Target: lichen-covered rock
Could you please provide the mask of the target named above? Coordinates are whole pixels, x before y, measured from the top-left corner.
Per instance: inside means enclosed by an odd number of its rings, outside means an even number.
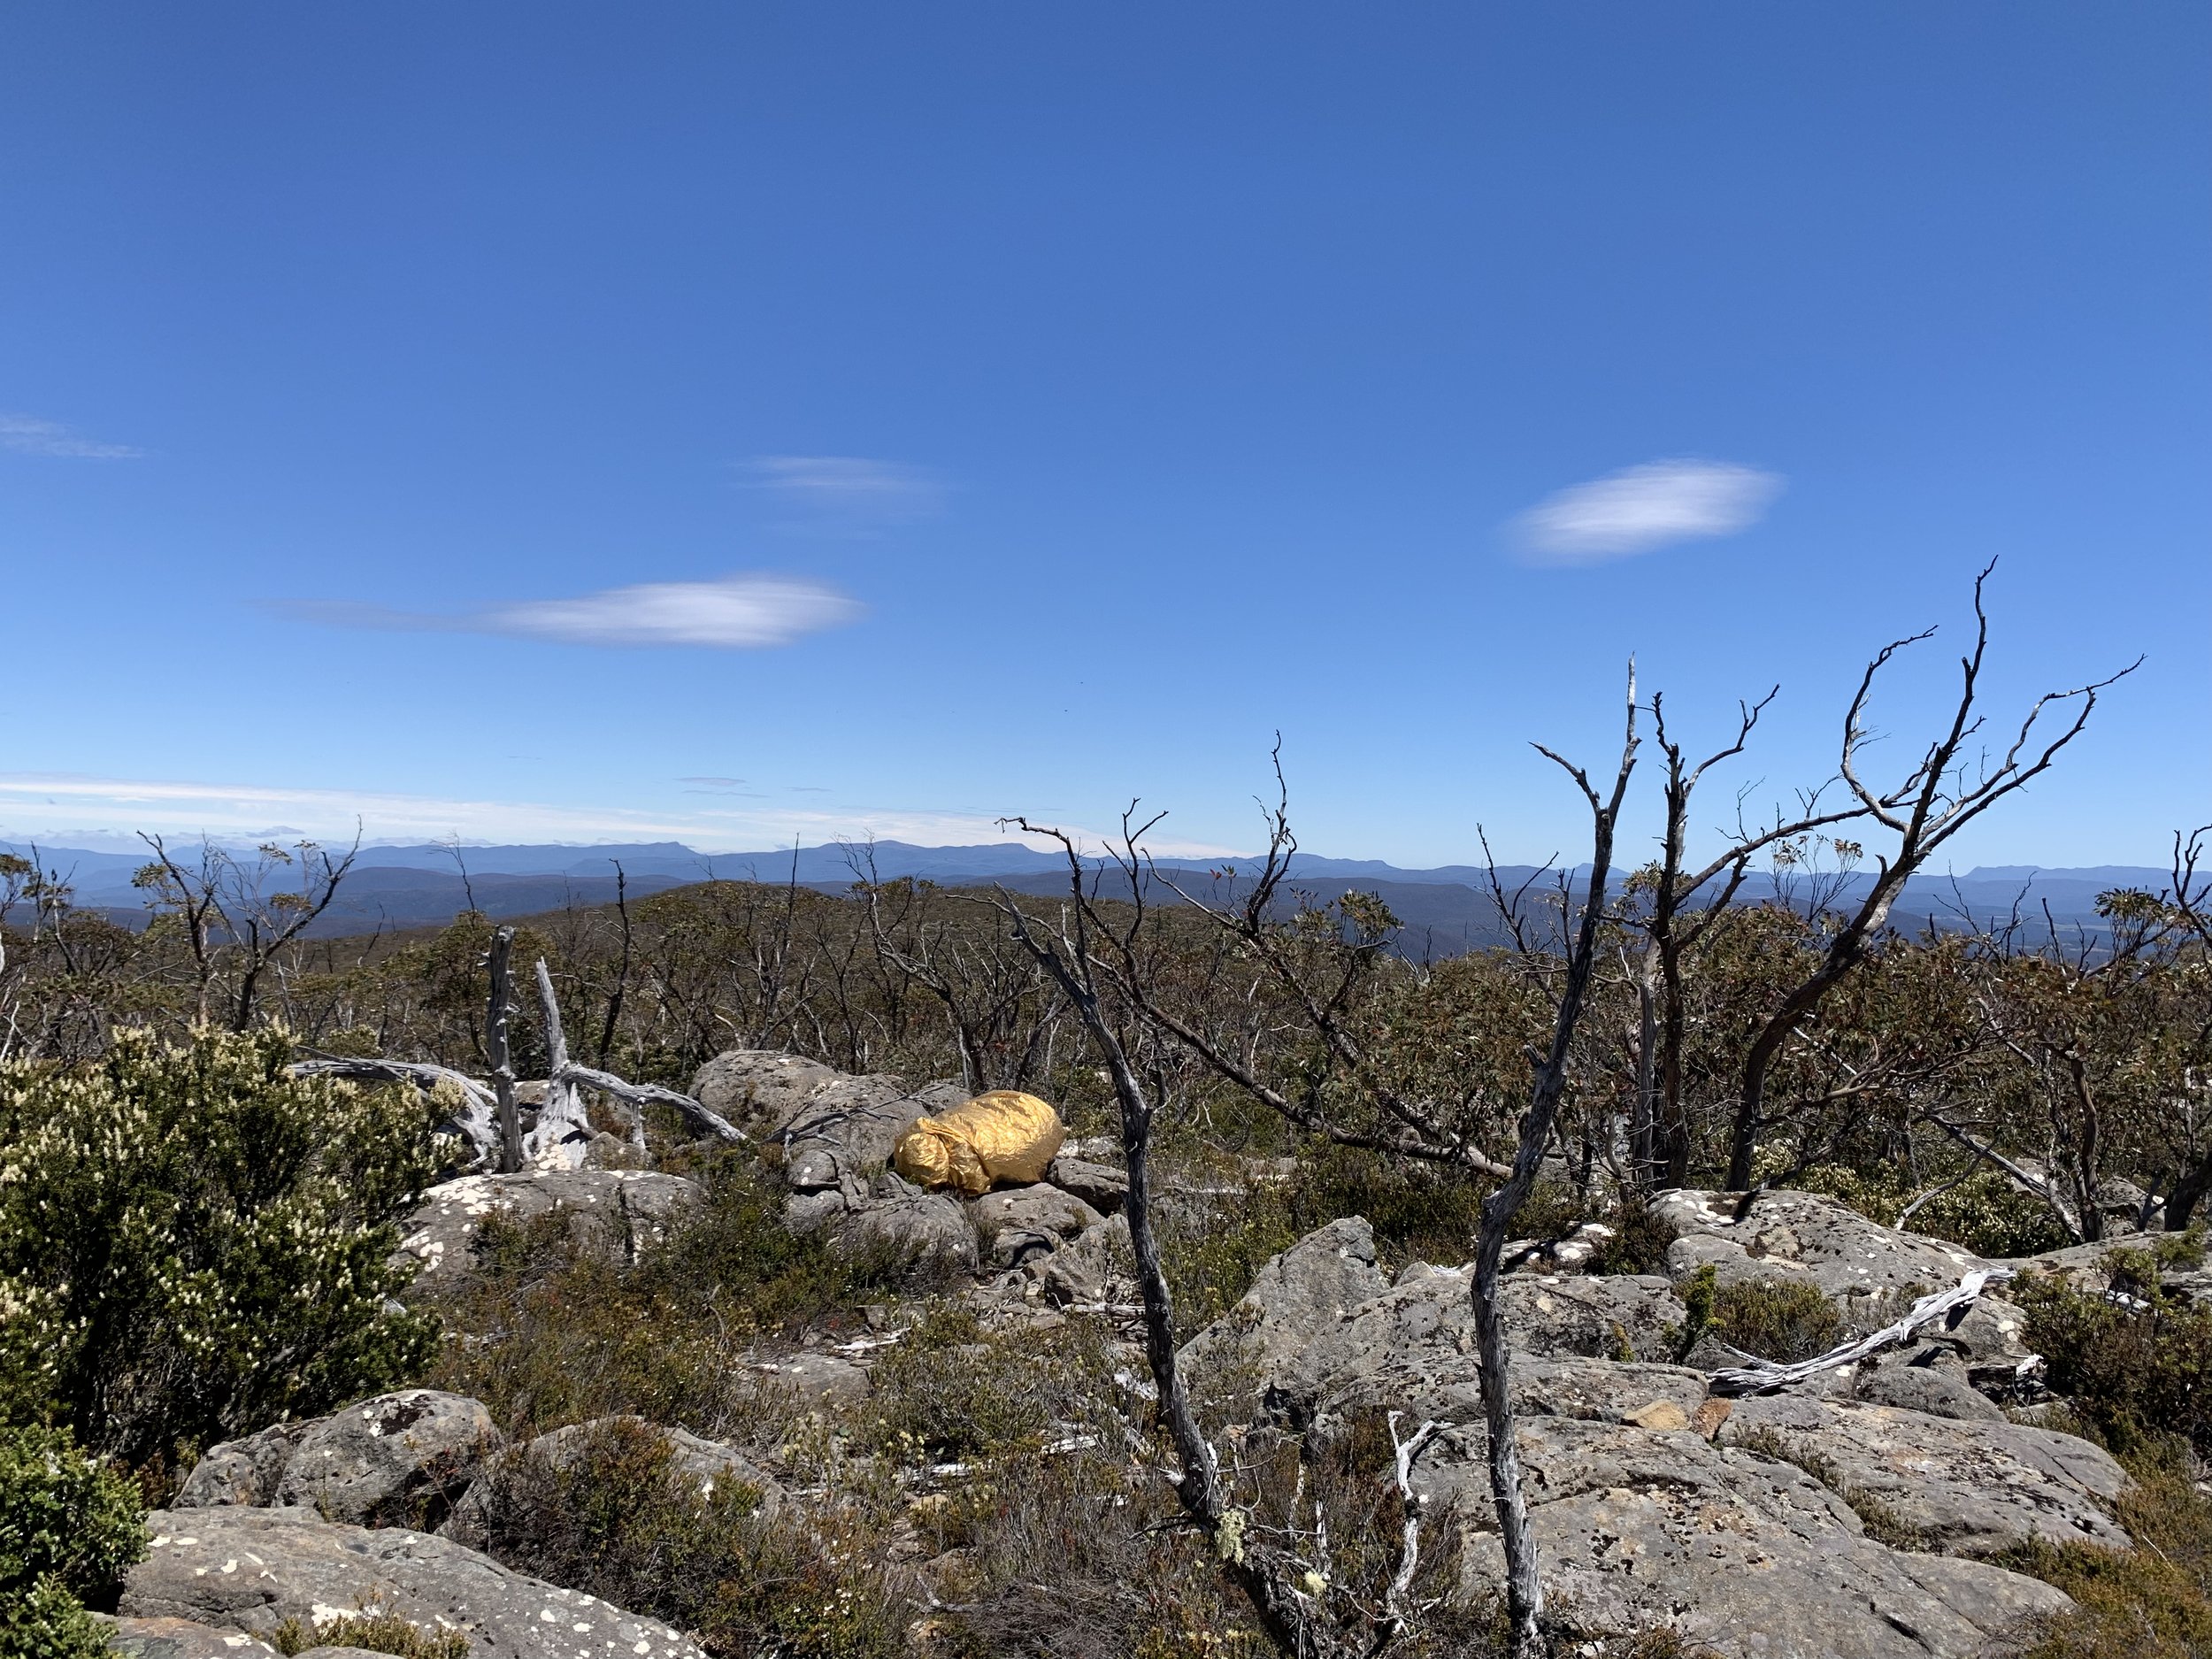
[[[432,1187],[406,1225],[402,1248],[422,1263],[421,1281],[434,1285],[457,1279],[470,1271],[477,1236],[487,1218],[497,1212],[524,1223],[557,1211],[567,1217],[572,1236],[586,1247],[626,1264],[664,1239],[680,1214],[703,1196],[698,1184],[682,1177],[638,1169],[533,1170],[509,1175],[471,1175]]]
[[[753,1367],[767,1386],[787,1391],[801,1401],[809,1403],[856,1402],[867,1396],[872,1388],[867,1370],[839,1356],[814,1350],[803,1350],[769,1360],[756,1361]]]
[[[1714,1265],[1720,1285],[1755,1280],[1812,1284],[1832,1299],[1920,1294],[1954,1285],[1967,1272],[1993,1264],[1947,1242],[1882,1226],[1823,1196],[1784,1189],[1758,1192],[1747,1203],[1743,1194],[1683,1189],[1659,1194],[1649,1205],[1650,1214],[1671,1227],[1677,1235],[1667,1258],[1668,1275],[1678,1282],[1706,1264]]]
[[[1128,1182],[1125,1172],[1119,1168],[1072,1156],[1064,1150],[1048,1167],[1044,1180],[1080,1200],[1101,1214],[1118,1213],[1127,1200]]]
[[[977,1232],[959,1201],[944,1194],[926,1193],[887,1171],[865,1188],[849,1179],[828,1188],[792,1194],[785,1200],[784,1225],[795,1233],[826,1233],[837,1250],[853,1254],[889,1256],[918,1284],[944,1283],[979,1271]]]
[[[1898,1407],[1935,1417],[1980,1422],[2008,1422],[2005,1412],[1972,1386],[1971,1376],[1962,1363],[1935,1345],[1924,1344],[1905,1352],[1879,1356],[1877,1360],[1830,1373],[1837,1379],[1825,1392],[1866,1403]],[[1947,1358],[1949,1364],[1920,1362]]]
[[[1671,1627],[1694,1648],[1735,1659],[1979,1659],[2026,1619],[2065,1611],[2071,1603],[2053,1586],[1982,1563],[1893,1550],[1865,1536],[1863,1523],[1840,1497],[1790,1463],[1709,1442],[1695,1431],[1530,1416],[1516,1430],[1547,1593],[1592,1628]],[[1504,1565],[1488,1512],[1486,1456],[1479,1431],[1448,1435],[1417,1464],[1415,1484],[1434,1511],[1460,1514],[1469,1532],[1465,1571],[1471,1588],[1501,1589]]]
[[[2106,1452],[2077,1437],[2002,1420],[1989,1422],[1937,1417],[1919,1411],[1796,1394],[1740,1399],[1719,1434],[1726,1443],[1779,1444],[1789,1456],[1803,1454],[1816,1469],[1834,1471],[1832,1484],[1848,1496],[1871,1498],[1942,1554],[1985,1557],[2032,1539],[2126,1548],[2130,1540],[2104,1508],[2129,1485],[2125,1474]]]
[[[173,1507],[185,1509],[226,1505],[260,1506],[274,1503],[280,1481],[301,1437],[312,1426],[311,1421],[276,1425],[240,1440],[217,1444],[203,1455],[188,1475]]]
[[[1199,1371],[1248,1367],[1271,1379],[1298,1365],[1316,1342],[1335,1331],[1347,1317],[1388,1290],[1389,1282],[1378,1264],[1372,1228],[1363,1217],[1339,1218],[1307,1235],[1262,1267],[1244,1297],[1225,1316],[1191,1339],[1181,1350],[1182,1363]]]
[[[142,1618],[126,1617],[114,1620],[110,1632],[109,1650],[133,1659],[277,1659],[277,1650],[266,1642],[233,1627],[218,1627],[175,1617]]]
[[[679,1632],[586,1595],[532,1578],[449,1540],[399,1529],[371,1530],[326,1522],[303,1509],[221,1507],[150,1515],[150,1554],[127,1574],[119,1610],[128,1618],[188,1620],[268,1637],[288,1618],[312,1625],[370,1608],[408,1619],[428,1632],[458,1631],[469,1637],[472,1659],[704,1659],[699,1649]]]
[[[1668,1363],[1684,1312],[1671,1284],[1657,1278],[1522,1275],[1501,1283],[1525,1492],[1549,1590],[1592,1627],[1637,1628],[1659,1622],[1730,1659],[1970,1659],[2030,1617],[2064,1610],[2058,1591],[1978,1560],[2033,1537],[2126,1544],[2101,1508],[2124,1480],[2108,1457],[2079,1440],[1991,1417],[1947,1394],[1953,1416],[1823,1397],[1816,1383],[1786,1396],[1738,1400],[1712,1397],[1703,1371]],[[1488,1487],[1480,1374],[1466,1270],[1413,1266],[1384,1288],[1362,1224],[1338,1223],[1302,1240],[1263,1270],[1243,1303],[1184,1348],[1195,1386],[1238,1370],[1261,1409],[1327,1440],[1378,1410],[1453,1425],[1421,1455],[1414,1478],[1434,1514],[1455,1513],[1469,1535],[1468,1573],[1486,1590],[1503,1583]],[[1792,1266],[1809,1277],[1826,1264],[1852,1289],[1868,1261],[1837,1227]],[[1929,1398],[1956,1386],[1966,1358],[1940,1341],[1926,1348]],[[1869,1533],[1854,1500],[1890,1526],[1939,1553],[1899,1550]],[[1873,1386],[1900,1356],[1890,1355],[1863,1379]]]
[[[976,1225],[990,1240],[993,1265],[1004,1269],[1017,1267],[1034,1256],[1053,1252],[1103,1219],[1097,1210],[1071,1194],[1048,1183],[989,1191],[972,1202]]]
[[[707,1061],[695,1075],[689,1093],[703,1105],[741,1128],[782,1125],[819,1086],[847,1075],[826,1064],[781,1050],[740,1049],[725,1052]]]
[[[483,1461],[501,1447],[503,1440],[486,1407],[473,1399],[432,1389],[409,1389],[376,1396],[311,1425],[297,1438],[275,1490],[275,1503],[307,1507],[329,1520],[354,1523],[400,1521],[434,1525],[471,1484]]]

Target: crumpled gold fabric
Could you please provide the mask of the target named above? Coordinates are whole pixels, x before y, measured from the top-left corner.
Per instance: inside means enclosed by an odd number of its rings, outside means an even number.
[[[1065,1127],[1053,1106],[1020,1090],[993,1090],[979,1095],[938,1118],[921,1118],[900,1141],[895,1151],[894,1164],[899,1174],[926,1187],[950,1186],[967,1194],[981,1194],[997,1181],[1028,1185],[1041,1180],[1064,1139]]]

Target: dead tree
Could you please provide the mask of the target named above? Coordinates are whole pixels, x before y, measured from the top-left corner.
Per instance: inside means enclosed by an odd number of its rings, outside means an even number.
[[[133,884],[150,893],[183,933],[195,969],[197,1018],[204,1022],[211,1018],[213,981],[226,957],[236,957],[237,982],[228,998],[230,1028],[243,1032],[251,1025],[261,979],[276,956],[329,909],[358,854],[360,833],[350,848],[338,858],[313,841],[302,840],[292,849],[265,842],[250,864],[204,838],[196,866],[188,865],[169,851],[161,835],[141,835],[157,856],[135,873]],[[267,890],[277,870],[292,866],[297,855],[300,888]]]
[[[1833,987],[1863,961],[1907,883],[1944,845],[1994,805],[2048,770],[2060,752],[2083,731],[2101,693],[2140,664],[2082,687],[2045,693],[2033,704],[1997,763],[1970,761],[1966,748],[1985,724],[1978,704],[1989,633],[1983,593],[1994,560],[1976,579],[1972,597],[1978,631],[1971,649],[1961,660],[1962,686],[1948,727],[1929,743],[1915,768],[1896,787],[1878,793],[1861,777],[1862,754],[1871,735],[1867,722],[1868,702],[1878,675],[1900,650],[1933,636],[1933,627],[1885,646],[1866,666],[1844,721],[1839,771],[1847,787],[1869,819],[1895,838],[1886,851],[1878,854],[1874,875],[1863,896],[1839,922],[1816,967],[1782,997],[1747,1048],[1732,1131],[1725,1187],[1738,1192],[1751,1188],[1757,1133],[1778,1120],[1766,1101],[1769,1073],[1779,1052]],[[2071,718],[2054,735],[2038,742],[2036,728],[2047,709],[2071,703]]]
[[[1410,1486],[1411,1463],[1440,1425],[1425,1424],[1410,1442],[1397,1442],[1396,1472],[1405,1515],[1402,1563],[1379,1626],[1357,1631],[1331,1612],[1327,1579],[1289,1543],[1245,1524],[1215,1451],[1201,1431],[1177,1356],[1172,1300],[1152,1225],[1150,1148],[1156,1105],[1131,1053],[1134,1010],[1120,990],[1125,977],[1116,965],[1132,959],[1145,919],[1136,843],[1144,829],[1132,831],[1120,858],[1137,896],[1127,918],[1117,926],[1100,914],[1087,887],[1084,864],[1067,833],[1018,821],[1025,833],[1052,836],[1067,855],[1071,894],[1050,924],[1032,916],[1002,887],[996,900],[1016,941],[1059,989],[1091,1038],[1115,1091],[1128,1186],[1124,1209],[1141,1299],[1146,1351],[1162,1420],[1177,1456],[1176,1493],[1187,1517],[1210,1542],[1286,1659],[1352,1659],[1378,1653],[1405,1624],[1402,1600],[1417,1559],[1420,1508]]]
[[[518,1173],[523,1165],[523,1149],[509,1038],[509,1021],[511,1012],[511,956],[515,929],[503,926],[493,929],[488,963],[490,987],[485,1029],[485,1045],[495,1095],[500,1142],[499,1173]]]
[[[1270,814],[1270,845],[1257,880],[1237,910],[1210,908],[1164,879],[1141,849],[1141,837],[1159,818],[1137,826],[1125,815],[1122,845],[1109,849],[1129,888],[1131,919],[1120,928],[1106,926],[1086,889],[1071,847],[1067,958],[1079,945],[1089,981],[1070,974],[1060,982],[1098,1041],[1099,974],[1132,1013],[1187,1045],[1215,1071],[1302,1127],[1341,1144],[1371,1147],[1487,1174],[1499,1183],[1482,1202],[1471,1293],[1488,1444],[1488,1473],[1507,1567],[1511,1659],[1540,1659],[1544,1600],[1534,1540],[1528,1529],[1514,1429],[1507,1342],[1497,1304],[1502,1252],[1553,1136],[1606,918],[1616,833],[1640,742],[1633,669],[1631,665],[1620,760],[1609,787],[1601,791],[1586,772],[1540,744],[1537,749],[1572,778],[1592,812],[1593,856],[1578,915],[1571,910],[1548,1048],[1531,1056],[1536,1066],[1508,1162],[1484,1149],[1475,1138],[1476,1125],[1389,1087],[1352,1029],[1348,1011],[1351,980],[1343,972],[1319,984],[1288,949],[1272,912],[1296,849],[1278,754],[1278,801]],[[1384,1127],[1364,1129],[1341,1121],[1317,1086],[1294,1094],[1258,1075],[1248,1056],[1223,1047],[1159,999],[1138,947],[1148,879],[1158,880],[1232,933],[1269,971],[1310,1025],[1307,1033],[1366,1089],[1381,1110]],[[1123,1098],[1126,1138],[1131,1098],[1141,1098],[1133,1073]],[[1120,1094],[1127,1063],[1108,1062]],[[1056,834],[1016,819],[1025,833]],[[1132,1176],[1133,1231],[1137,1187]]]
[[[1737,831],[1724,851],[1701,864],[1691,864],[1687,852],[1692,801],[1699,785],[1712,768],[1741,754],[1778,686],[1754,703],[1740,703],[1739,727],[1732,741],[1694,764],[1667,730],[1661,692],[1651,696],[1652,734],[1664,762],[1664,815],[1659,860],[1631,879],[1629,897],[1643,899],[1648,909],[1625,915],[1628,925],[1643,934],[1644,943],[1629,972],[1638,998],[1639,1026],[1630,1134],[1630,1173],[1639,1187],[1678,1187],[1686,1181],[1691,1141],[1683,1099],[1683,1056],[1687,1032],[1683,966],[1740,892],[1754,857],[1763,850],[1863,815],[1866,809],[1856,802],[1835,810],[1819,810],[1820,790],[1801,798],[1800,813],[1755,829],[1743,825],[1740,796]]]

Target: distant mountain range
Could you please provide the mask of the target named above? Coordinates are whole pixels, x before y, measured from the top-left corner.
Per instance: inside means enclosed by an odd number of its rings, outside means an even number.
[[[443,924],[469,905],[502,918],[613,902],[618,864],[633,897],[714,879],[784,882],[841,893],[856,879],[856,858],[870,859],[878,878],[915,877],[949,887],[1000,884],[1026,894],[1052,894],[1065,882],[1065,864],[1058,854],[1013,842],[943,848],[880,841],[864,849],[837,844],[732,854],[704,855],[676,841],[588,846],[537,845],[460,847],[429,845],[365,847],[315,933],[327,935]],[[1379,895],[1407,926],[1403,947],[1410,955],[1443,956],[1500,941],[1502,931],[1486,868],[1466,865],[1409,870],[1375,860],[1338,859],[1299,854],[1291,869],[1297,888],[1325,901],[1355,888]],[[2040,924],[2046,911],[2062,929],[2096,931],[2095,897],[2116,887],[2163,887],[2170,872],[2152,867],[2109,865],[2071,869],[2008,865],[1920,879],[1909,886],[1893,919],[1903,929],[2004,918],[2016,907]],[[144,895],[130,885],[146,854],[38,846],[38,864],[72,885],[76,903],[129,925],[145,917]],[[1216,901],[1234,897],[1240,880],[1192,861],[1161,869],[1165,882]],[[1778,895],[1770,878],[1747,882],[1744,898],[1757,902]],[[1531,866],[1508,866],[1497,873],[1509,889],[1539,873]],[[0,841],[0,850],[32,856],[30,844]],[[1150,893],[1155,902],[1173,902],[1175,895],[1162,886]],[[1247,873],[1256,859],[1219,860]],[[1863,876],[1846,884],[1863,892]]]

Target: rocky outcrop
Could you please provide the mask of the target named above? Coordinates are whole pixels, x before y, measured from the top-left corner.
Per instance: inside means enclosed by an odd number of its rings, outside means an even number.
[[[2122,1548],[2131,1541],[2105,1508],[2129,1483],[2109,1454],[2077,1437],[2007,1421],[1962,1421],[1899,1408],[1779,1394],[1740,1400],[1718,1432],[1727,1443],[1760,1445],[1803,1463],[1855,1502],[1871,1499],[1932,1550],[1975,1557],[1994,1554],[2035,1537],[2055,1543],[2086,1541]]]
[[[405,1618],[427,1631],[458,1630],[470,1639],[472,1659],[704,1659],[699,1649],[680,1632],[591,1597],[528,1578],[449,1540],[398,1529],[375,1531],[325,1522],[301,1509],[224,1507],[150,1515],[150,1553],[126,1577],[119,1610],[127,1618],[185,1620],[268,1637],[288,1618],[312,1625],[370,1608]]]
[[[262,1506],[275,1502],[278,1486],[298,1440],[312,1425],[311,1422],[277,1425],[244,1438],[216,1445],[202,1456],[184,1482],[173,1507],[184,1509],[224,1505]]]
[[[2027,1617],[2065,1611],[2068,1599],[2042,1582],[1976,1562],[1893,1550],[1867,1537],[1863,1522],[1840,1496],[1791,1463],[1709,1442],[1696,1432],[1531,1416],[1517,1430],[1548,1591],[1589,1629],[1672,1628],[1692,1648],[1738,1659],[1978,1659]],[[1494,1590],[1502,1580],[1502,1557],[1489,1520],[1486,1465],[1479,1434],[1450,1437],[1417,1466],[1416,1485],[1437,1511],[1448,1503],[1471,1529],[1465,1573],[1473,1586]]]
[[[1118,1213],[1125,1203],[1129,1184],[1125,1171],[1110,1165],[1073,1157],[1064,1152],[1049,1164],[1044,1179],[1048,1183],[1078,1198],[1101,1214]]]
[[[421,1263],[421,1284],[449,1283],[469,1271],[478,1235],[487,1218],[497,1213],[524,1224],[557,1212],[566,1217],[571,1236],[586,1248],[627,1264],[664,1239],[680,1214],[703,1196],[698,1184],[682,1177],[647,1171],[583,1168],[533,1170],[510,1175],[472,1175],[433,1187],[406,1225],[401,1248]]]
[[[375,1396],[323,1419],[273,1427],[243,1440],[219,1444],[203,1456],[185,1482],[174,1507],[180,1510],[215,1507],[301,1506],[335,1522],[436,1524],[474,1479],[484,1460],[498,1449],[503,1440],[486,1408],[473,1399],[434,1390],[410,1389]]]
[[[1672,1363],[1686,1310],[1666,1278],[1518,1274],[1501,1285],[1526,1495],[1549,1586],[1592,1628],[1632,1629],[1660,1622],[1732,1659],[1968,1659],[2026,1617],[2064,1609],[2059,1592],[1981,1560],[2031,1538],[2127,1544],[2103,1507],[2125,1484],[2112,1459],[2087,1443],[1965,1404],[1966,1348],[1996,1339],[1944,1331],[1910,1362],[1743,1401],[1712,1396],[1704,1372]],[[1366,1224],[1353,1218],[1320,1229],[1266,1265],[1242,1302],[1182,1350],[1195,1387],[1212,1398],[1241,1394],[1256,1410],[1329,1439],[1365,1414],[1385,1411],[1453,1425],[1422,1455],[1414,1479],[1435,1514],[1456,1513],[1469,1535],[1468,1572],[1485,1589],[1501,1583],[1466,1271],[1414,1265],[1386,1285]],[[1789,1205],[1770,1230],[1724,1239],[1748,1276],[1764,1263],[1841,1296],[1893,1294],[1955,1264],[1945,1247]],[[1950,1404],[1947,1414],[1829,1394],[1836,1386]],[[1720,1229],[1699,1225],[1683,1236],[1701,1242]]]
[[[710,1059],[694,1078],[695,1097],[751,1133],[781,1164],[785,1181],[795,1193],[863,1188],[890,1159],[897,1141],[919,1117],[956,1106],[968,1096],[957,1083],[937,1083],[910,1094],[897,1079],[884,1075],[855,1075],[781,1051],[733,1050]]]
[[[785,1202],[785,1225],[795,1233],[826,1232],[837,1249],[854,1254],[881,1254],[892,1257],[918,1284],[941,1284],[977,1271],[979,1260],[977,1232],[959,1201],[946,1194],[926,1193],[887,1170],[868,1187],[850,1182],[813,1192],[794,1193]]]
[[[376,1396],[312,1425],[300,1436],[277,1484],[274,1502],[310,1508],[328,1520],[363,1524],[401,1520],[434,1526],[468,1487],[484,1460],[500,1448],[503,1439],[483,1404],[464,1396],[427,1389],[412,1389]]]
[[[1743,1194],[1685,1189],[1663,1193],[1651,1202],[1650,1212],[1677,1233],[1667,1256],[1667,1274],[1678,1282],[1706,1264],[1713,1264],[1720,1285],[1758,1279],[1813,1285],[1832,1299],[1922,1294],[1955,1283],[1968,1271],[1993,1265],[1952,1244],[1883,1226],[1817,1194],[1781,1189]]]

